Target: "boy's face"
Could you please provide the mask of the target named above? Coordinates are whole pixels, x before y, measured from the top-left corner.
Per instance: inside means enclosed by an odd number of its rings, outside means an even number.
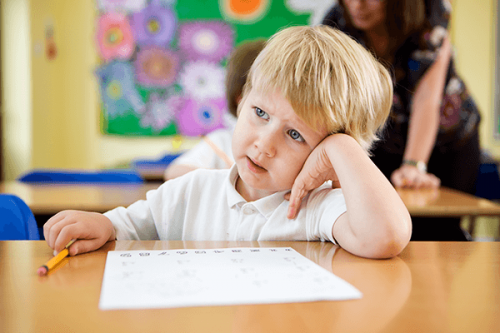
[[[327,135],[326,131],[320,133],[315,131],[306,125],[295,113],[292,107],[279,91],[262,92],[253,88],[243,102],[233,136],[232,145],[233,153],[240,177],[237,182],[236,189],[246,200],[255,200],[279,191],[289,190],[309,154],[321,141]]]

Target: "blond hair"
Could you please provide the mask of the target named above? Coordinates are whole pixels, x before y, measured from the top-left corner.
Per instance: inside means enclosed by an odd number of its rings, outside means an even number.
[[[390,112],[393,90],[391,77],[386,69],[362,46],[341,31],[327,26],[298,26],[286,28],[272,36],[251,67],[243,93],[244,100],[252,87],[264,92],[278,89],[290,103],[296,113],[308,126],[317,131],[326,129],[329,134],[344,133],[354,138],[367,153],[373,142],[378,139],[377,133],[383,126]]]

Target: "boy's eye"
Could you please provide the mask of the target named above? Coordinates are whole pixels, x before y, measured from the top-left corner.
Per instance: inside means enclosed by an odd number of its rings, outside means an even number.
[[[305,141],[301,134],[297,131],[292,129],[293,130],[289,130],[288,133],[292,139],[301,142],[305,142]]]
[[[269,119],[269,115],[264,111],[257,107],[255,107],[255,112],[258,117],[265,119]]]

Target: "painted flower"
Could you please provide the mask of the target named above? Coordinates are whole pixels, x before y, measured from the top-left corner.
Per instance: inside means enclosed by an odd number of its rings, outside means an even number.
[[[146,0],[98,0],[98,6],[101,11],[108,12],[135,12],[139,11],[144,8],[146,4]]]
[[[220,11],[223,15],[226,20],[232,21],[236,21],[242,23],[248,24],[257,22],[264,17],[268,10],[270,6],[271,0],[220,0],[219,3]]]
[[[439,26],[434,27],[434,28],[431,33],[429,38],[430,42],[434,47],[438,47],[440,46],[442,42],[444,37],[446,37],[447,33],[447,31],[444,27],[437,25]]]
[[[126,16],[119,13],[109,13],[101,16],[98,21],[97,42],[101,57],[105,60],[109,60],[115,58],[126,60],[131,56],[135,48],[135,44],[130,26]]]
[[[459,79],[455,76],[449,80],[448,84],[445,89],[446,93],[447,94],[452,95],[450,94],[455,94],[460,93],[462,89],[462,85]]]
[[[309,0],[286,0],[286,6],[296,13],[301,14],[305,13],[310,15],[309,21],[309,25],[316,25],[321,24],[323,19],[331,8],[338,2],[335,0],[317,0],[313,1]]]
[[[201,60],[205,60],[215,62],[219,62],[230,54],[233,47],[234,39],[234,33],[231,27],[223,21],[207,21],[205,22],[196,22],[183,24],[180,28],[179,35],[179,46],[186,58],[192,61]]]
[[[149,100],[145,107],[140,123],[142,127],[151,127],[155,132],[159,132],[165,128],[174,120],[175,116],[172,108],[168,101],[160,97],[160,95],[156,93],[151,93]]]
[[[116,61],[106,65],[98,69],[96,72],[99,82],[101,95],[107,115],[111,118],[123,115],[130,112],[130,111],[140,113],[144,106],[144,104],[134,85],[132,66],[128,63]]]
[[[131,24],[136,41],[140,45],[150,45],[167,46],[173,38],[176,30],[177,20],[172,10],[161,5],[160,0],[152,0],[150,4],[142,10],[132,15],[131,20]]]
[[[460,122],[461,100],[459,94],[454,94],[450,95],[444,95],[443,100],[441,106],[440,123],[440,127],[445,129],[449,129],[454,127]]]
[[[184,100],[183,104],[176,112],[176,117],[179,130],[182,135],[189,136],[195,136],[204,135],[216,129],[223,128],[224,126],[224,119],[223,115],[227,107],[225,98],[208,99],[204,101],[188,98]]]
[[[144,86],[153,87],[166,87],[172,84],[177,76],[179,65],[179,61],[178,57],[174,52],[155,46],[150,46],[142,49],[138,52],[136,61],[135,62],[135,68],[137,81]]]
[[[224,80],[225,78],[225,69],[219,65],[204,61],[196,61],[198,62],[187,63],[180,75],[180,79],[179,80],[185,94],[195,99],[202,100],[221,97],[225,96]]]

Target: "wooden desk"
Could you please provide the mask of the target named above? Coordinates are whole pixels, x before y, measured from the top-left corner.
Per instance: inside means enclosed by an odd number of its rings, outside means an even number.
[[[69,209],[76,210],[93,211],[102,213],[119,206],[127,206],[138,200],[146,198],[146,192],[152,189],[158,188],[161,184],[148,183],[142,184],[110,185],[85,185],[53,184],[45,185],[39,184],[35,185],[18,182],[4,182],[0,184],[0,193],[9,193],[17,195],[24,200],[31,209],[35,215],[52,215],[60,211]]]
[[[0,332],[197,332],[369,332],[373,333],[406,332],[497,332],[500,325],[500,242],[411,242],[399,257],[388,260],[372,260],[356,257],[328,243],[312,242],[210,242],[123,241],[107,243],[104,248],[95,252],[65,259],[54,272],[45,277],[36,276],[36,269],[52,257],[52,252],[44,242],[5,241],[0,243]],[[100,311],[98,305],[107,250],[120,250],[240,247],[291,246],[308,258],[352,284],[363,293],[363,299],[344,301],[161,309]]]
[[[418,190],[402,189],[397,190],[404,203],[413,217],[452,217],[475,216],[500,216],[500,205],[492,201],[476,197],[472,195],[448,188],[442,187],[439,189],[422,189]]]
[[[33,185],[16,182],[1,182],[0,187],[0,193],[10,193],[15,194],[24,200],[36,215],[42,214],[51,215],[63,210],[70,209],[104,212],[119,206],[127,206],[136,201],[145,198],[146,192],[161,185],[157,183],[151,183],[128,185],[63,185],[59,184],[43,185]],[[446,188],[441,188],[437,190],[397,190],[413,217],[431,216],[450,217],[473,216],[500,216],[500,205],[488,200],[479,198],[460,192]]]

